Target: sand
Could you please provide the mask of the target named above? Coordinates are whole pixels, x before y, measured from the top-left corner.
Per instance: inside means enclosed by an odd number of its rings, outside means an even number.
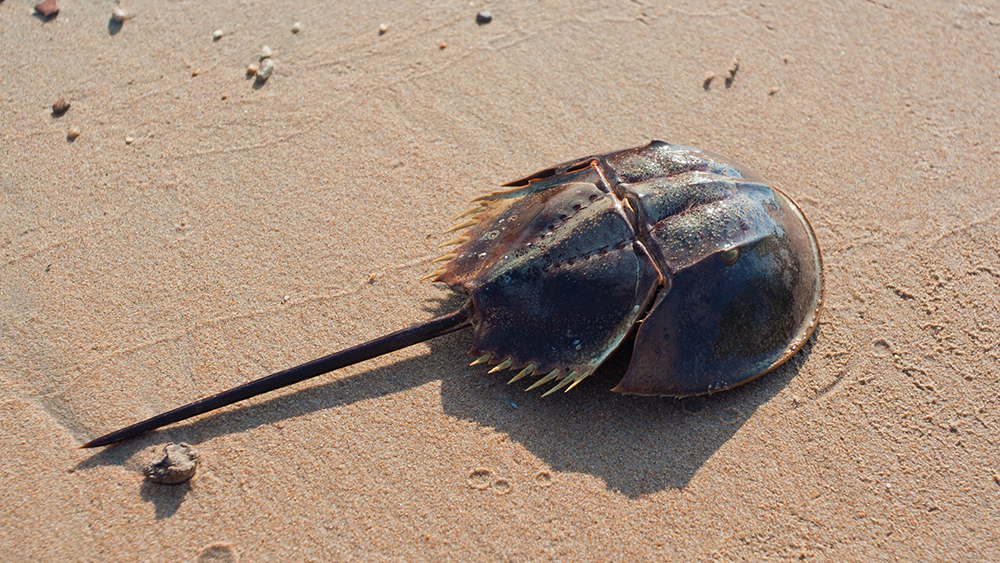
[[[33,0],[0,2],[0,394],[0,558],[5,561],[652,560],[998,560],[1000,530],[1000,312],[1000,8],[997,4],[883,0],[828,2],[556,2],[185,2],[122,2],[132,19],[114,22],[112,2],[65,1],[50,21],[32,14]],[[225,388],[453,310],[462,302],[446,289],[421,280],[465,202],[505,182],[568,159],[642,144],[653,138],[709,149],[745,163],[797,200],[813,223],[824,252],[827,302],[820,327],[806,349],[778,371],[736,390],[684,401],[610,394],[622,366],[593,377],[569,393],[542,398],[468,363],[469,334],[457,333],[102,450],[78,450],[80,444],[112,429]],[[145,482],[141,470],[169,442],[188,442],[201,454],[197,476],[177,487]],[[263,84],[244,74],[265,44],[273,48],[274,74]],[[72,105],[59,117],[50,108],[62,96]],[[494,15],[488,26],[475,23],[484,8]]]

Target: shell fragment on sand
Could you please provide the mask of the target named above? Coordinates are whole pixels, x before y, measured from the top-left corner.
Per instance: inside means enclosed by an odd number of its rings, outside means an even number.
[[[192,447],[185,443],[169,443],[164,447],[162,456],[155,461],[145,466],[142,471],[147,479],[157,483],[174,485],[183,483],[191,479],[196,473],[199,455]]]
[[[111,19],[115,22],[120,23],[124,23],[128,19],[132,18],[132,14],[131,14],[119,6],[117,6],[112,10]]]

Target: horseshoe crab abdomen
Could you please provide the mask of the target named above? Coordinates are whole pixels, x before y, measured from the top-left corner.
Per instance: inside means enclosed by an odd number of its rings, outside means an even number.
[[[475,313],[472,354],[484,354],[513,368],[531,368],[527,374],[551,374],[565,384],[585,378],[621,343],[650,301],[661,278],[617,199],[593,182],[570,181],[519,189],[496,194],[476,226],[467,232],[468,239],[437,279],[470,296]]]

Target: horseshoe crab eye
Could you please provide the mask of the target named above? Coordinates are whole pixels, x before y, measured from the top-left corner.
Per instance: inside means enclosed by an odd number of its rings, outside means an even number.
[[[739,248],[732,248],[732,249],[725,251],[719,253],[719,256],[725,265],[730,266],[736,263],[739,258]]]

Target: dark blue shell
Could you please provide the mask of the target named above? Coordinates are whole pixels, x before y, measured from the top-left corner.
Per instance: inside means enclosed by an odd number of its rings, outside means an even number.
[[[806,218],[790,199],[738,164],[700,150],[655,141],[643,147],[579,159],[505,185],[513,189],[480,198],[470,220],[459,227],[471,227],[436,279],[471,297],[474,334],[472,354],[520,371],[516,379],[534,374],[567,390],[592,373],[638,326],[631,365],[615,392],[681,396],[727,389],[766,373],[796,353],[814,330],[822,301],[822,267],[818,244]]]
[[[817,241],[805,217],[790,199],[735,163],[703,151],[655,141],[646,146],[572,161],[506,185],[510,189],[476,199],[479,206],[462,215],[474,217],[452,229],[469,231],[450,243],[459,247],[439,260],[448,262],[435,278],[470,297],[465,307],[450,314],[256,380],[141,421],[88,442],[83,447],[102,446],[467,327],[474,328],[472,353],[478,356],[474,363],[497,362],[493,370],[518,369],[511,382],[530,376],[540,377],[530,388],[554,382],[548,393],[571,388],[592,374],[634,329],[637,333],[630,367],[613,391],[638,394],[683,396],[723,390],[755,378],[785,361],[801,347],[815,329],[822,302],[822,265]]]

